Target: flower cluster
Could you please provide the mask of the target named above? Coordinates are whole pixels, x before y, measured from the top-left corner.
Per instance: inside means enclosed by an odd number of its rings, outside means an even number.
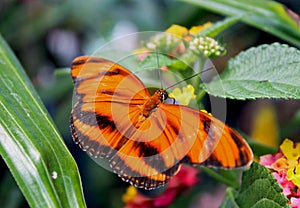
[[[180,170],[177,175],[172,178],[169,182],[165,191],[160,195],[154,198],[147,197],[137,192],[135,188],[131,185],[127,190],[122,199],[126,203],[125,208],[161,208],[168,207],[177,197],[183,193],[188,192],[193,185],[199,182],[199,178],[197,176],[198,170],[192,167],[182,166]]]
[[[161,53],[169,55],[171,57],[176,57],[182,55],[186,53],[188,49],[190,49],[197,54],[203,54],[208,57],[219,56],[224,55],[225,51],[224,47],[219,45],[217,41],[212,38],[208,37],[197,37],[200,33],[202,31],[210,27],[211,23],[209,22],[203,25],[194,26],[189,29],[178,25],[173,25],[168,28],[165,32],[157,34],[148,41],[145,45],[145,49],[152,51],[157,50]]]
[[[207,57],[213,57],[220,56],[224,55],[226,51],[224,47],[220,45],[217,41],[212,38],[208,37],[197,37],[199,38],[194,38],[190,43],[189,47],[194,53],[199,54],[203,54]]]
[[[271,155],[267,155],[260,157],[260,163],[273,171],[273,175],[281,186],[283,190],[283,194],[290,200],[290,204],[292,208],[300,208],[300,143],[294,144],[291,140],[285,139],[283,143],[281,144],[279,152],[275,154]]]

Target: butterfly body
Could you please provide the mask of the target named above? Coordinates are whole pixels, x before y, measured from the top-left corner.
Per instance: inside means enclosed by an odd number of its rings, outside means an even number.
[[[161,89],[159,90],[158,90],[147,100],[143,106],[143,117],[144,115],[147,119],[149,117],[152,112],[156,110],[159,105],[163,103],[163,101],[167,99],[168,98],[168,94],[165,90]]]
[[[84,150],[95,157],[106,158],[114,172],[118,174],[122,179],[129,182],[137,187],[148,189],[153,189],[165,184],[179,170],[181,163],[198,164],[215,167],[232,168],[241,167],[249,165],[253,159],[252,151],[240,135],[217,119],[204,112],[184,106],[164,103],[169,94],[163,89],[158,90],[151,96],[144,85],[135,75],[125,68],[115,63],[105,59],[94,57],[78,57],[73,62],[71,74],[74,82],[77,101],[71,114],[71,129],[74,141]]]

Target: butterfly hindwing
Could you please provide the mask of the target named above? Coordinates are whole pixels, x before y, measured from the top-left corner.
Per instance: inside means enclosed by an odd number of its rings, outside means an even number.
[[[252,154],[246,142],[233,130],[220,121],[208,114],[188,107],[177,105],[168,105],[162,104],[159,109],[152,113],[147,121],[152,122],[154,125],[144,125],[153,127],[149,132],[160,131],[160,136],[137,133],[133,137],[144,138],[144,140],[127,141],[120,150],[111,159],[115,172],[122,178],[138,187],[146,187],[150,190],[155,184],[156,186],[166,183],[177,171],[181,163],[196,164],[201,164],[207,166],[230,168],[242,167],[248,165],[252,158]],[[141,130],[147,127],[141,126]],[[155,125],[160,124],[160,127]]]
[[[207,142],[206,148],[210,150],[210,156],[203,161],[198,155],[201,155],[203,150],[199,150],[199,149],[195,144],[187,155],[189,162],[193,164],[199,164],[210,167],[225,168],[235,168],[249,166],[253,159],[253,155],[251,150],[246,141],[235,131],[229,127],[219,120],[204,112],[201,111],[194,113],[200,113],[200,118],[203,125],[202,134],[206,134],[205,139],[206,144]],[[211,141],[218,141],[212,144]]]
[[[164,184],[179,170],[180,162],[187,152],[183,152],[183,148],[180,146],[184,145],[184,141],[176,138],[180,137],[177,131],[180,127],[181,124],[179,119],[173,116],[169,116],[161,109],[159,108],[154,112],[144,121],[135,130],[128,141],[122,146],[111,159],[110,161],[115,172],[125,180],[130,182],[138,187],[146,187],[148,190]]]

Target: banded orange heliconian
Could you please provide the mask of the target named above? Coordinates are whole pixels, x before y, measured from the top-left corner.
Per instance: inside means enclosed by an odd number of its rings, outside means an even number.
[[[182,163],[191,164],[197,164],[214,167],[233,168],[247,166],[251,163],[253,156],[252,152],[248,145],[239,134],[219,120],[204,112],[181,105],[163,103],[168,97],[168,93],[161,89],[150,95],[143,83],[135,75],[125,68],[113,62],[102,58],[85,56],[76,58],[73,62],[71,73],[74,82],[77,101],[71,113],[71,129],[74,141],[84,150],[94,157],[106,158],[114,172],[124,180],[140,188],[153,189],[163,185],[173,176],[177,173]]]

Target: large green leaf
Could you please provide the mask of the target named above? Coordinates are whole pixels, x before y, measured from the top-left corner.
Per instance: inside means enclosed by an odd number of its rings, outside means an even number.
[[[271,45],[260,45],[262,46],[252,48],[242,53],[230,60],[224,72],[218,77],[217,77],[211,82],[207,84],[202,84],[203,89],[214,96],[225,97],[235,99],[275,98],[283,98],[300,99],[300,51],[294,48],[281,44],[275,43]]]
[[[221,205],[220,208],[234,207],[235,208],[262,208],[260,207],[269,208],[287,208],[290,206],[287,204],[288,200],[282,193],[282,190],[275,178],[271,175],[269,170],[263,166],[258,163],[253,162],[250,169],[243,173],[241,189],[237,191],[229,187],[226,192],[226,196]]]
[[[75,162],[62,140],[60,135],[21,66],[1,36],[0,37],[0,110],[1,114],[0,121],[0,153],[10,170],[31,207],[85,207],[85,204],[82,192],[80,176]]]
[[[205,0],[181,0],[183,1],[194,4],[211,11],[228,16],[241,17],[241,21],[274,35],[299,47],[300,47],[300,31],[299,24],[296,19],[293,19],[289,13],[292,12],[279,3],[273,1],[267,0]]]

